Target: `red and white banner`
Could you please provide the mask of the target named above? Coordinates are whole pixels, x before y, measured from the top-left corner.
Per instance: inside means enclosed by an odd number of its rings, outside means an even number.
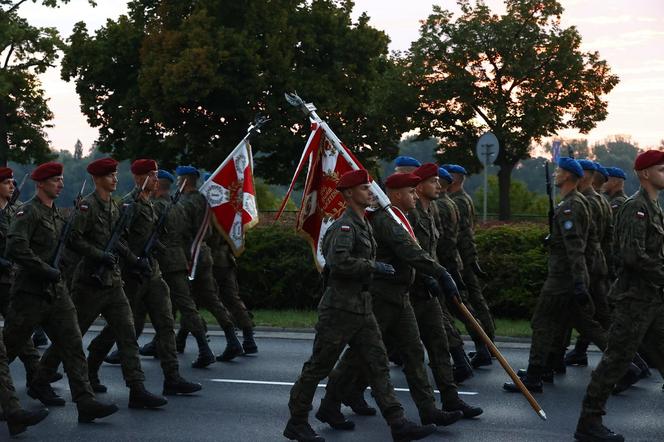
[[[227,240],[235,256],[239,256],[245,248],[245,232],[258,223],[259,218],[256,201],[256,195],[253,176],[253,160],[250,143],[245,139],[241,142],[212,174],[199,189],[207,199],[211,211],[213,223]]]

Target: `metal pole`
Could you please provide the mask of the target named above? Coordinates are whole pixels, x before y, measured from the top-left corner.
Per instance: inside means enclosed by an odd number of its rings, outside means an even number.
[[[488,194],[488,164],[490,153],[487,146],[485,146],[485,150],[484,154],[485,158],[484,165],[484,177],[483,214],[483,222],[486,223],[487,221],[487,216]]]

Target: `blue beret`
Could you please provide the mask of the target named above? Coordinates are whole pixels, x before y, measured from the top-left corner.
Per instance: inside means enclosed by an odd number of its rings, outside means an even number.
[[[159,179],[164,179],[168,180],[172,183],[175,182],[175,177],[169,172],[165,170],[161,169],[159,169],[157,175]]]
[[[210,172],[206,172],[203,176],[203,181],[207,181],[210,178],[211,174]]]
[[[453,179],[449,172],[445,169],[442,167],[438,168],[439,178],[445,179],[448,183],[452,183]]]
[[[595,163],[593,161],[586,159],[579,159],[577,161],[583,170],[596,171],[597,171],[597,167]]]
[[[606,169],[609,177],[613,177],[618,178],[625,180],[627,178],[625,173],[621,168],[615,167],[607,167]]]
[[[198,177],[200,176],[200,172],[195,167],[186,165],[182,165],[177,167],[175,172],[178,176],[189,175],[195,175]]]
[[[605,179],[608,179],[608,172],[600,163],[596,162],[595,163],[596,169],[600,174],[604,176]]]
[[[412,157],[408,156],[398,156],[395,161],[395,167],[420,167],[421,163],[416,159]]]
[[[571,172],[580,178],[583,177],[584,173],[579,161],[569,157],[561,157],[558,161],[558,167],[567,171]]]
[[[441,167],[446,170],[450,173],[456,173],[464,175],[469,175],[465,168],[459,165],[455,164],[446,164]]]

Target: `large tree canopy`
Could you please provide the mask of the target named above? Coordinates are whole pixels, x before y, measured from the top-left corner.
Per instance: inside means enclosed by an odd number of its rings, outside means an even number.
[[[563,8],[557,0],[505,0],[506,10],[504,15],[494,14],[482,1],[458,0],[462,12],[456,19],[452,13],[439,7],[434,7],[434,11],[422,25],[419,39],[411,46],[410,63],[413,82],[420,92],[420,106],[416,121],[424,136],[438,136],[447,155],[458,160],[463,153],[469,160],[478,137],[484,131],[491,130],[498,138],[502,147],[495,163],[499,167],[500,217],[506,220],[510,215],[509,193],[512,168],[521,160],[529,157],[533,143],[562,129],[575,128],[586,133],[607,116],[606,95],[619,81],[598,53],[580,51],[581,36],[575,27],[564,28],[559,24]]]
[[[402,67],[388,56],[388,36],[368,25],[368,16],[363,15],[354,23],[351,18],[353,1],[253,0],[135,0],[129,3],[129,14],[107,24],[91,36],[83,24],[76,25],[63,64],[62,78],[75,80],[84,113],[92,125],[100,129],[99,148],[120,157],[153,156],[170,167],[179,162],[190,163],[209,168],[216,166],[245,134],[248,125],[258,112],[273,118],[264,134],[256,138],[258,173],[271,182],[286,182],[293,171],[293,165],[299,158],[309,127],[300,112],[288,107],[283,97],[284,92],[297,90],[303,98],[314,102],[341,138],[370,166],[379,157],[396,155],[396,144],[410,123],[405,116],[413,112],[416,106],[415,96],[405,80]]]

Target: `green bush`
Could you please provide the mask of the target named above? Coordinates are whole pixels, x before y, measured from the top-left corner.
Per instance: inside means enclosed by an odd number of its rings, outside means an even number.
[[[489,227],[476,230],[476,237],[477,245],[481,263],[490,277],[485,286],[484,293],[495,316],[509,318],[530,319],[536,300],[547,274],[547,254],[542,241],[547,233],[546,225],[521,223],[515,224]]]
[[[322,280],[314,265],[311,249],[308,243],[290,227],[272,225],[249,230],[246,240],[247,248],[238,261],[238,277],[243,298],[249,308],[264,309],[311,309],[316,307],[322,291]]]

